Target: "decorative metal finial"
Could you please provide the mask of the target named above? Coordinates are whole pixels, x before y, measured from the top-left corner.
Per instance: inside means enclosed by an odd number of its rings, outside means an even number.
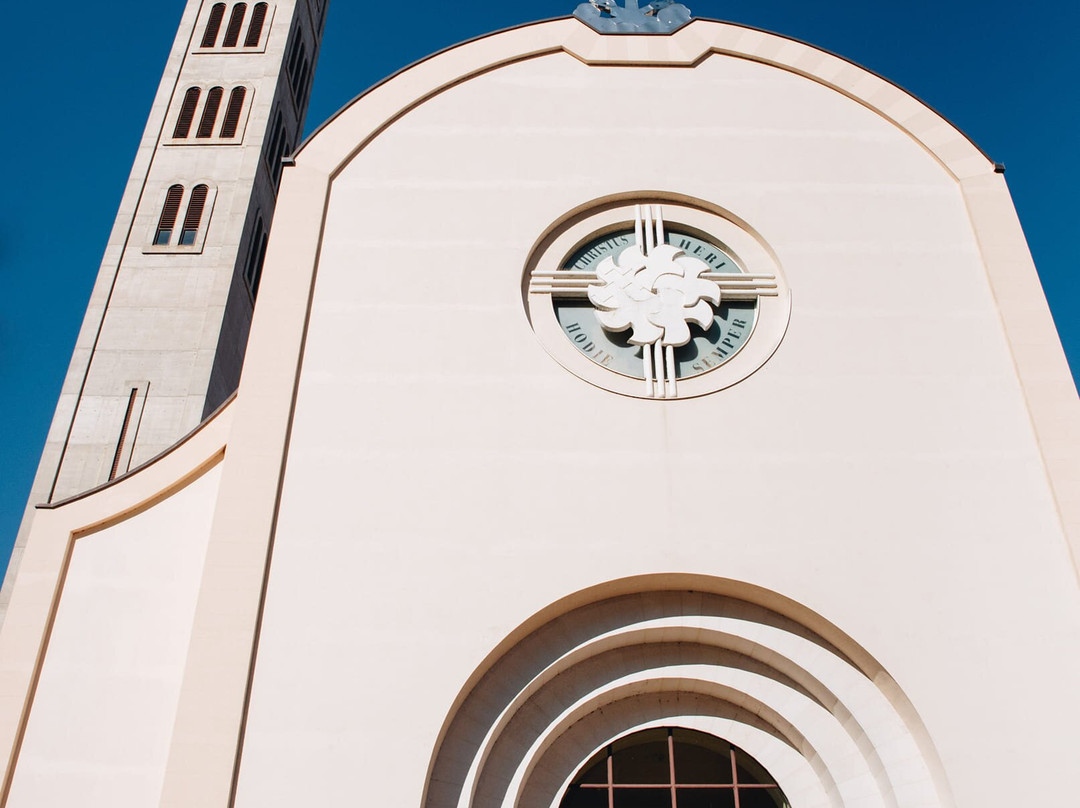
[[[620,6],[616,0],[591,0],[580,4],[573,15],[601,33],[652,34],[670,34],[691,20],[691,12],[687,7],[672,0],[654,0],[641,8],[638,0],[624,0],[625,6]]]

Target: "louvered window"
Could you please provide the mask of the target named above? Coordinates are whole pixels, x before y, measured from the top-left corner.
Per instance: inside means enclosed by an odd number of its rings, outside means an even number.
[[[211,138],[213,134],[223,94],[223,88],[219,87],[215,87],[208,91],[205,106],[201,117],[196,136],[199,138]]]
[[[194,244],[199,230],[208,193],[208,187],[204,185],[198,185],[193,189],[185,217],[181,234],[180,245],[185,246],[190,246]]]
[[[224,47],[236,47],[246,12],[247,7],[245,3],[239,3],[234,6],[222,45]]]
[[[221,138],[234,138],[237,132],[240,118],[247,90],[243,87],[237,87],[231,91],[229,100],[220,134]]]
[[[178,184],[170,187],[167,193],[165,203],[160,218],[154,241],[154,245],[169,245],[178,215],[180,205],[184,191],[184,187]]]
[[[254,7],[249,27],[244,44],[245,47],[254,47],[259,44],[268,9],[267,3],[257,3]]]
[[[212,7],[201,44],[202,48],[211,48],[215,46],[223,19],[226,7],[224,3],[217,3]]]
[[[200,88],[191,88],[186,91],[179,115],[173,133],[173,138],[185,138],[189,135],[195,112],[201,93]]]

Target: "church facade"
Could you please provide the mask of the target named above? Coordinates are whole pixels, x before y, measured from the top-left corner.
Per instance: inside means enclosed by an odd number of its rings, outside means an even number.
[[[1080,404],[1001,172],[960,131],[892,83],[812,46],[737,25],[690,18],[678,4],[594,3],[569,17],[492,34],[417,63],[356,99],[297,149],[282,170],[237,392],[172,447],[100,486],[33,509],[0,635],[3,806],[252,806],[383,804],[428,808],[698,806],[721,808],[994,808],[1067,801],[1076,774],[1080,665]],[[197,51],[214,6],[192,0],[184,54]],[[174,182],[163,180],[160,205],[145,214],[156,239]],[[175,222],[162,247],[190,246]],[[300,19],[282,2],[274,19]]]

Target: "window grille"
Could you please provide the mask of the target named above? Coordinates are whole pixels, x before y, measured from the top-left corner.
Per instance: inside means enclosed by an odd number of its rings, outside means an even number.
[[[789,808],[788,800],[770,773],[756,760],[743,750],[720,738],[698,731],[675,727],[643,730],[620,739],[595,755],[579,770],[560,803],[560,808],[601,808],[614,807],[683,808]]]
[[[243,87],[236,87],[231,91],[229,100],[220,135],[223,138],[234,138],[237,132],[240,118],[247,90]]]
[[[203,215],[204,206],[208,195],[208,187],[204,185],[198,185],[193,189],[185,217],[181,233],[180,246],[194,246]]]
[[[254,6],[249,27],[244,43],[244,47],[254,47],[258,45],[262,35],[262,31],[268,11],[268,4],[264,2],[260,2]]]
[[[195,112],[201,93],[200,88],[194,87],[186,91],[179,115],[173,133],[173,137],[182,139],[188,137]]]
[[[170,187],[167,193],[165,203],[159,221],[154,241],[154,245],[168,245],[171,240],[173,230],[175,226],[184,189],[182,185],[177,184]]]
[[[200,121],[196,135],[197,138],[209,138],[213,136],[215,125],[223,94],[223,88],[219,87],[214,87],[208,92],[205,106]]]
[[[226,7],[224,3],[217,3],[212,7],[201,44],[202,48],[211,48],[215,46],[223,19]]]
[[[245,3],[239,3],[234,6],[222,44],[222,46],[227,48],[236,47],[246,12],[247,7]]]

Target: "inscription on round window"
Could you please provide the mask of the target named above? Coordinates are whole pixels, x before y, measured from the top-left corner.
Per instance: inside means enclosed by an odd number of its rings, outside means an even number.
[[[721,299],[706,327],[690,322],[690,341],[674,348],[675,378],[688,378],[705,373],[726,363],[745,345],[753,330],[757,313],[757,301],[728,301]],[[632,332],[606,330],[597,315],[597,310],[589,299],[553,297],[553,304],[559,324],[568,339],[584,356],[602,367],[635,379],[645,379],[643,353],[651,346],[630,343]],[[603,260],[611,257],[617,264],[624,251],[635,246],[635,232],[631,227],[595,239],[570,256],[561,268],[569,273],[594,273]],[[666,233],[667,244],[705,263],[710,273],[738,275],[743,272],[734,259],[718,246],[671,226]]]

